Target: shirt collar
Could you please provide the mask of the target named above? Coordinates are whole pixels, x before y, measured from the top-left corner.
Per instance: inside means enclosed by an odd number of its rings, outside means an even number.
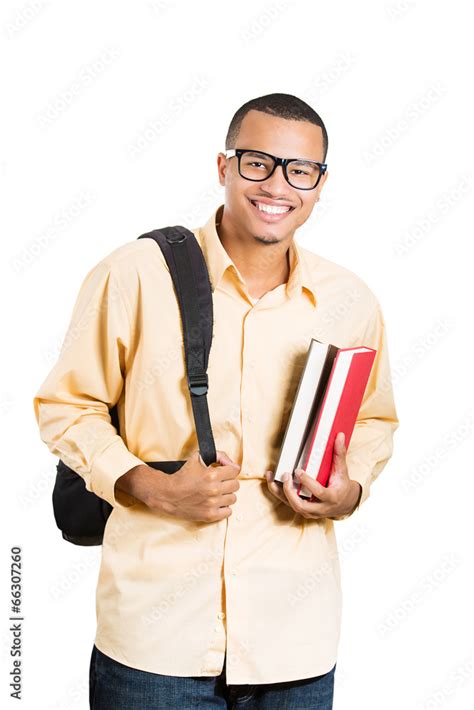
[[[230,269],[239,280],[245,285],[242,276],[220,241],[216,226],[219,223],[224,205],[220,205],[212,214],[204,226],[199,229],[200,245],[205,257],[209,273],[212,289],[215,290],[225,272]],[[289,256],[290,272],[286,288],[287,296],[292,297],[306,290],[314,306],[317,302],[314,282],[305,256],[293,237],[289,247]]]

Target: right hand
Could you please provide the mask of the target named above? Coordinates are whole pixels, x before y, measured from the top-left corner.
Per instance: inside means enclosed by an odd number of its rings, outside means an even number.
[[[189,520],[213,522],[229,517],[232,513],[231,506],[237,499],[235,493],[240,487],[238,479],[240,466],[232,461],[224,451],[216,451],[216,463],[206,466],[200,454],[196,449],[179,470],[172,474],[161,473],[160,478],[156,477],[160,472],[147,466],[147,473],[146,477],[147,489],[139,498],[152,510],[162,512],[175,517]]]

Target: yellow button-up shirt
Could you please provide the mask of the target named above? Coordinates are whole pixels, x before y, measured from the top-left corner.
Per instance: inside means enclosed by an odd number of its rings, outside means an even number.
[[[336,661],[340,630],[341,594],[339,561],[333,519],[306,519],[269,493],[264,471],[275,470],[282,439],[311,338],[345,347],[365,345],[378,350],[347,455],[349,476],[363,486],[359,506],[366,500],[371,485],[392,454],[393,434],[398,425],[393,396],[384,322],[379,302],[363,280],[349,270],[292,242],[289,249],[290,279],[256,300],[251,298],[243,278],[221,243],[215,225],[223,210],[221,204],[202,228],[192,229],[204,253],[213,291],[214,323],[209,365],[208,403],[216,448],[225,451],[240,467],[237,500],[229,517],[217,522],[188,521],[151,511],[146,505],[114,487],[117,479],[139,462],[186,459],[198,446],[185,368],[181,318],[167,264],[159,247],[150,239],[133,240],[118,247],[89,271],[81,286],[59,358],[34,397],[34,409],[41,437],[51,452],[83,476],[87,488],[115,506],[106,524],[96,596],[97,627],[95,643],[102,652],[122,663],[144,671],[177,676],[216,676],[222,672],[225,653],[228,684],[272,683],[317,676],[330,670]],[[117,403],[121,437],[110,422],[109,408]]]

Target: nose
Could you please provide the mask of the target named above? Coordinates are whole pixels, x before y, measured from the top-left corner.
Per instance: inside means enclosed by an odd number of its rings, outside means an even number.
[[[264,181],[261,182],[261,189],[273,195],[277,195],[284,196],[288,194],[290,187],[284,175],[282,165],[278,165],[271,176]]]

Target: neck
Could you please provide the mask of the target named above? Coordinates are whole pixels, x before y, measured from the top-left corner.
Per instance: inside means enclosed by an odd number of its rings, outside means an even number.
[[[259,298],[267,292],[288,281],[290,269],[288,240],[275,242],[268,241],[252,236],[243,238],[241,233],[223,211],[221,220],[217,219],[216,227],[219,238],[225,250],[240,272],[247,286],[249,293],[254,297]]]

